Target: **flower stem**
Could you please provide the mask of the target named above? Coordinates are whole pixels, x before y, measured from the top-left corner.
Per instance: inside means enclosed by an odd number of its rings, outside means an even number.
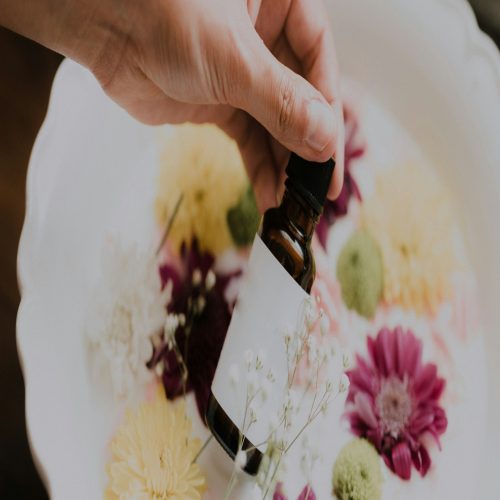
[[[164,245],[170,231],[172,227],[183,199],[184,195],[185,194],[181,193],[177,201],[173,211],[167,223],[167,225],[161,239],[156,251],[156,255],[158,255]]]
[[[214,435],[210,435],[205,441],[195,456],[192,461],[192,463],[195,463],[206,448],[212,439]]]
[[[183,356],[181,352],[174,336],[172,342],[172,347],[176,356],[178,363],[180,363],[182,372],[181,380],[182,384],[182,388],[183,398],[186,399],[186,386],[188,375],[188,369]]]
[[[276,463],[276,465],[272,475],[269,481],[268,482],[266,477],[267,487],[265,493],[263,497],[263,500],[265,500],[269,492],[274,480],[280,466],[282,457],[284,452],[280,452],[280,457]]]
[[[231,493],[233,489],[236,484],[237,480],[236,472],[236,468],[233,468],[233,471],[228,484],[226,488],[224,496],[224,500],[228,500]]]

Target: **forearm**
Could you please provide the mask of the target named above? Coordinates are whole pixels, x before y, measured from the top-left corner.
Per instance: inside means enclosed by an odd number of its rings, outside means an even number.
[[[134,4],[141,3],[137,0],[0,0],[0,24],[51,49],[75,60],[92,69],[103,63],[102,59],[119,52],[119,47],[126,39],[133,18],[128,11],[132,7],[135,12]]]

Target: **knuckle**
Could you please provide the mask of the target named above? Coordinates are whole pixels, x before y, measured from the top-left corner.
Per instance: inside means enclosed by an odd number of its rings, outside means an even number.
[[[213,94],[217,102],[225,104],[231,104],[240,105],[242,100],[242,89],[248,88],[252,79],[252,66],[246,53],[245,47],[236,33],[231,30],[221,30],[220,37],[223,41],[222,45],[225,49],[222,52],[215,47],[209,56],[210,60],[211,86]]]
[[[293,123],[296,99],[296,95],[293,83],[286,75],[280,79],[278,90],[278,99],[277,128],[280,133],[286,133]]]
[[[211,101],[223,104],[228,102],[232,87],[232,83],[222,65],[216,62],[209,66],[206,71],[206,77],[208,89],[208,93],[211,97]]]

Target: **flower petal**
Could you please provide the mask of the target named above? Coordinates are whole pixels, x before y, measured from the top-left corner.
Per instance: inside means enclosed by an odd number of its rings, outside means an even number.
[[[434,421],[435,416],[433,409],[421,408],[415,412],[409,425],[410,432],[414,435],[418,435],[428,428]]]
[[[297,500],[316,500],[316,496],[310,484],[307,484],[302,491],[298,497]]]
[[[371,357],[375,368],[384,378],[388,376],[387,369],[385,361],[384,350],[384,339],[386,334],[389,334],[389,330],[387,328],[383,328],[379,332],[377,336],[374,340],[368,337],[368,351]]]
[[[410,331],[401,334],[403,341],[403,353],[402,362],[404,373],[410,377],[413,377],[416,373],[421,363],[422,344],[421,340],[416,338]]]
[[[373,406],[372,402],[367,394],[359,392],[361,393],[356,394],[354,402],[357,412],[360,418],[370,427],[374,429],[378,427],[378,423],[377,419],[373,410]]]
[[[395,370],[400,379],[403,380],[405,373],[404,356],[405,358],[405,347],[404,336],[400,327],[395,328],[395,349],[396,363]]]
[[[429,454],[425,446],[421,445],[419,452],[421,460],[422,465],[420,470],[420,474],[421,474],[423,478],[427,473],[430,467],[431,463],[431,459]]]
[[[355,370],[351,370],[346,373],[349,378],[350,384],[350,393],[353,394],[361,391],[370,394],[373,398],[378,389],[377,384],[377,380],[374,373],[365,361],[361,357],[357,356],[357,362],[358,366]]]
[[[439,407],[435,407],[434,410],[435,417],[434,420],[434,424],[433,426],[438,434],[442,434],[446,431],[448,422],[446,414],[443,408]]]
[[[412,450],[411,455],[413,464],[416,470],[420,472],[422,467],[422,463],[421,458],[419,451],[416,451]]]
[[[374,355],[375,357],[375,364],[381,374],[385,377],[389,376],[388,364],[386,358],[386,353],[389,349],[389,340],[390,332],[387,328],[383,328],[379,333],[375,341]]]
[[[428,363],[421,369],[417,375],[413,385],[414,396],[420,400],[427,400],[433,391],[435,383],[437,376],[437,368],[435,364]]]
[[[405,480],[409,480],[411,476],[411,467],[412,463],[411,454],[410,448],[406,442],[400,442],[393,448],[392,453],[392,461],[394,468],[395,473],[400,477]]]
[[[394,467],[391,456],[390,455],[390,450],[387,452],[385,452],[381,455],[387,467],[394,472],[395,472]]]
[[[382,432],[380,428],[376,428],[378,429],[371,429],[366,432],[365,436],[370,443],[380,452],[382,449],[382,442],[383,436]]]
[[[172,282],[173,287],[172,290],[172,294],[173,296],[179,293],[182,285],[180,276],[177,270],[174,266],[169,264],[164,265],[160,266],[159,270],[162,286],[162,290],[166,286],[168,282]]]
[[[386,328],[382,330],[379,334],[379,343],[382,350],[383,359],[386,372],[386,376],[389,376],[396,372],[397,364],[396,338],[397,334],[395,330],[394,332]]]
[[[287,500],[287,498],[283,491],[283,484],[282,482],[278,482],[276,486],[276,487],[275,491],[273,495],[273,500]]]
[[[375,369],[377,368],[376,356],[375,353],[376,345],[376,341],[372,337],[368,336],[366,340],[367,348],[368,353],[371,361]]]
[[[356,410],[345,415],[348,419],[351,427],[351,432],[358,437],[362,437],[368,434],[367,430],[367,426],[364,421],[360,417]]]
[[[446,384],[444,379],[442,378],[437,378],[434,385],[433,389],[430,395],[429,394],[429,398],[435,401],[437,401],[441,396],[445,388]]]

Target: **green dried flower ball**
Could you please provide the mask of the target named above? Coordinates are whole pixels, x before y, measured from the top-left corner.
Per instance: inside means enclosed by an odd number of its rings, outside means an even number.
[[[340,500],[380,500],[382,489],[382,475],[380,463],[380,458],[375,449],[366,439],[356,438],[345,445],[340,452],[334,465],[333,472],[333,494]]]
[[[238,203],[227,212],[227,222],[231,236],[236,246],[246,246],[252,243],[260,222],[260,214],[258,210],[253,190],[250,184],[242,195]]]
[[[383,265],[381,253],[377,243],[367,230],[358,230],[349,239],[341,251],[337,264],[337,277],[341,285],[342,296],[347,308],[356,310],[361,315],[367,318],[373,317],[383,292]]]

